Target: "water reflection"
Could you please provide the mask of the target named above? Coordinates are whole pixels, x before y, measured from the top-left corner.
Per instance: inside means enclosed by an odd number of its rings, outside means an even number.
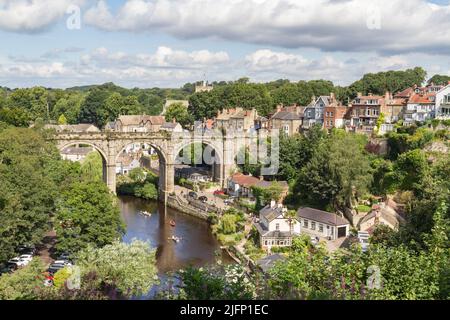
[[[135,239],[149,242],[153,248],[156,248],[157,265],[160,275],[179,270],[190,265],[197,267],[215,263],[216,259],[216,255],[220,248],[219,244],[212,234],[207,223],[194,217],[189,216],[172,209],[166,208],[160,203],[138,199],[131,197],[120,197],[120,205],[122,214],[127,226],[127,230],[125,235],[123,241],[128,243]],[[181,238],[181,242],[177,243],[169,239],[174,235]],[[152,217],[147,217],[141,214],[140,211],[146,211],[152,213]],[[223,254],[221,259],[226,263],[230,262],[230,258]],[[170,226],[169,221],[173,219],[176,223],[175,227]]]

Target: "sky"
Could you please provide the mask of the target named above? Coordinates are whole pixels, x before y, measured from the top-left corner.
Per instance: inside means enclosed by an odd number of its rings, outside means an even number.
[[[425,67],[430,77],[436,73],[450,75],[450,0],[444,0],[168,0],[0,0],[0,86],[14,88],[19,87],[42,86],[60,88],[110,82],[126,87],[179,87],[188,82],[234,80],[247,76],[254,82],[288,79],[293,81],[319,79],[330,80],[339,85],[348,85],[366,73],[390,70],[403,70],[417,66]]]

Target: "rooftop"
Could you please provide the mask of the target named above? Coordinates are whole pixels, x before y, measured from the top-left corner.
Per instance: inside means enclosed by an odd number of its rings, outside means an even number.
[[[347,220],[344,219],[333,213],[307,207],[302,208],[298,209],[297,213],[298,217],[319,222],[322,223],[334,226],[338,226],[347,225],[349,224]]]

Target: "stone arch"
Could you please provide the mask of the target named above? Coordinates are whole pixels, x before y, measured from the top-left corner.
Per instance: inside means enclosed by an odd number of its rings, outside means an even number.
[[[58,143],[58,148],[59,152],[61,152],[65,149],[71,146],[75,145],[79,145],[81,144],[90,146],[101,155],[102,158],[103,180],[107,185],[108,181],[108,171],[107,169],[109,164],[108,161],[108,153],[95,143],[91,141],[82,141],[84,140],[77,141],[76,140],[62,143]]]
[[[157,140],[147,139],[130,139],[128,140],[121,140],[120,144],[116,144],[116,152],[114,156],[114,164],[115,166],[118,157],[125,149],[128,146],[135,143],[144,144],[148,144],[155,150],[158,155],[159,159],[159,186],[158,186],[160,197],[164,201],[166,196],[174,191],[174,172],[173,163],[171,157],[167,148],[164,144]]]
[[[182,150],[191,145],[196,144],[200,144],[205,145],[211,148],[215,152],[214,157],[214,163],[209,165],[213,166],[212,167],[212,171],[213,175],[215,181],[223,185],[225,177],[224,166],[224,154],[223,145],[218,144],[215,140],[198,139],[192,139],[188,140],[184,140],[176,145],[174,148],[173,159],[174,164],[178,156]]]

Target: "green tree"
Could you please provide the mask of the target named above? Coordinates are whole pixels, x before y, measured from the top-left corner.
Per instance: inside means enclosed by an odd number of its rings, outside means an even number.
[[[347,206],[351,206],[358,197],[366,193],[371,183],[372,176],[370,172],[370,164],[367,156],[364,150],[364,140],[357,135],[336,131],[330,137],[328,143],[321,144],[313,155],[310,162],[303,168],[297,181],[294,189],[300,196],[308,202],[323,207],[327,205],[332,205],[336,208],[342,208]]]
[[[44,285],[44,275],[45,267],[40,258],[34,258],[29,265],[10,274],[4,274],[0,276],[0,300],[35,300],[40,297],[39,290],[42,290]]]
[[[68,121],[67,123],[67,118],[63,115],[65,114],[61,114],[59,118],[58,119],[58,124],[63,125],[67,125]]]
[[[104,289],[110,297],[117,295],[128,298],[135,296],[140,296],[148,293],[154,284],[156,284],[157,273],[155,251],[150,248],[149,244],[139,241],[134,241],[130,244],[127,244],[118,242],[114,242],[101,248],[97,248],[90,246],[80,252],[77,257],[77,264],[81,269],[82,276],[90,274],[95,274],[95,278],[91,279],[97,288]]]
[[[0,179],[1,183],[0,192],[0,239],[0,262],[7,260],[12,256],[20,245],[30,243],[34,244],[38,243],[50,228],[50,219],[55,207],[55,200],[58,194],[57,186],[48,173],[47,169],[60,157],[55,147],[45,142],[41,135],[35,130],[20,128],[8,128],[0,132]]]
[[[189,114],[187,109],[180,103],[174,103],[167,108],[165,117],[167,122],[171,122],[175,120],[185,127],[193,123],[193,119],[191,115]]]
[[[88,181],[84,182],[75,182],[69,189],[61,194],[61,200],[58,206],[56,217],[56,229],[58,237],[56,248],[59,252],[65,252],[74,253],[90,245],[101,247],[113,243],[116,239],[120,239],[124,231],[124,225],[121,219],[119,210],[114,200],[107,187],[103,182],[97,181]]]

